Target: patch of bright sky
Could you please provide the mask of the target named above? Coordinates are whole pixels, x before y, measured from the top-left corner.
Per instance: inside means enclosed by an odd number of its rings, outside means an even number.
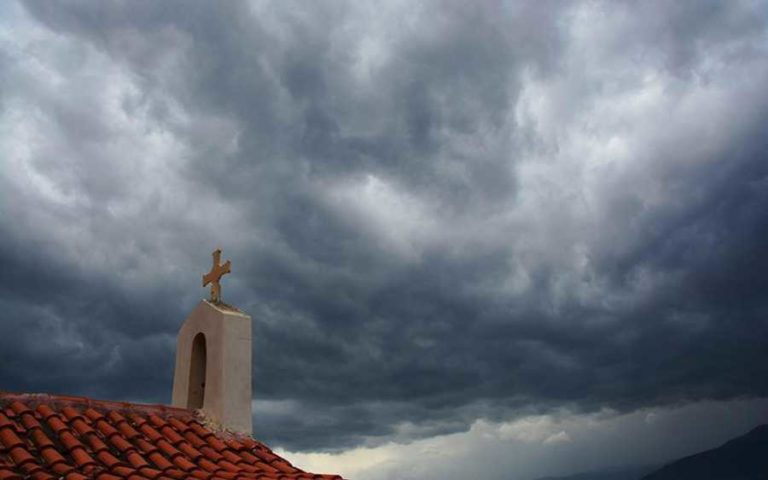
[[[498,423],[480,419],[466,432],[429,438],[405,444],[391,443],[371,448],[358,448],[338,453],[301,453],[278,451],[297,465],[310,471],[337,473],[356,480],[414,479],[439,480],[472,478],[473,472],[491,469],[483,477],[490,479],[530,479],[548,475],[562,475],[582,471],[591,471],[623,466],[656,464],[716,446],[734,437],[745,433],[759,424],[768,422],[768,399],[746,399],[729,402],[701,402],[673,408],[643,409],[624,414],[608,410],[587,414],[578,414],[565,410],[546,415],[527,416],[513,421]]]

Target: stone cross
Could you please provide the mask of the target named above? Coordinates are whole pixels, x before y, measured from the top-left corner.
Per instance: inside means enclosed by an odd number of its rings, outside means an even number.
[[[207,286],[210,282],[211,286],[211,302],[215,304],[221,303],[221,287],[219,281],[223,275],[231,272],[230,267],[232,263],[228,260],[222,265],[220,264],[221,250],[217,249],[212,253],[213,259],[213,263],[210,272],[202,276],[203,287]]]

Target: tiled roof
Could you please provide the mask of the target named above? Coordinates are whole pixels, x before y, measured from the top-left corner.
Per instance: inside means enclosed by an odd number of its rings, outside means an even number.
[[[166,406],[97,401],[79,397],[0,393],[0,480],[57,480],[120,480],[190,479],[211,480],[341,480],[340,476],[311,474],[298,469],[275,454],[263,444],[250,438],[211,430],[194,411]]]

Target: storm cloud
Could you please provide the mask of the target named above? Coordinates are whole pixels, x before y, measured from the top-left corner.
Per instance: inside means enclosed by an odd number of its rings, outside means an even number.
[[[607,408],[620,412],[699,401],[768,397],[768,5],[764,2],[383,2],[216,2],[29,1],[1,6],[0,38],[0,388],[155,402],[169,402],[176,330],[201,295],[199,280],[216,245],[233,264],[223,297],[254,317],[254,426],[260,440],[294,450],[337,450],[466,431],[480,419],[502,422],[564,408],[588,414]]]

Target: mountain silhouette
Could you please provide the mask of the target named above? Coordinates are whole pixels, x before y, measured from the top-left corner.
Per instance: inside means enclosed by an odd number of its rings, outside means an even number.
[[[768,480],[768,425],[760,425],[744,435],[731,440],[719,447],[676,460],[645,476],[640,480]]]

